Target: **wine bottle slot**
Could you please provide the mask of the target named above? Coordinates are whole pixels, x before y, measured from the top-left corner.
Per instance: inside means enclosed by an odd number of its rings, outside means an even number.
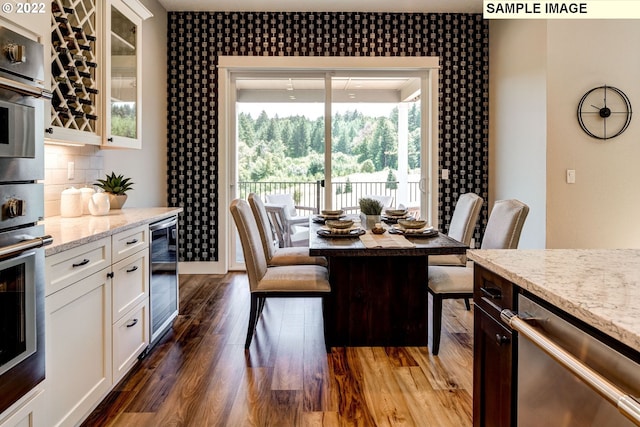
[[[63,6],[61,10],[60,6],[55,2],[52,2],[52,11],[54,14],[63,13],[63,12],[69,15],[75,14],[75,10],[71,8],[65,7]]]

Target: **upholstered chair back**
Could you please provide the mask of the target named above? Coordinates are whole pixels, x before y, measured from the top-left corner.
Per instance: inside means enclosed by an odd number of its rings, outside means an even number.
[[[461,195],[456,204],[449,226],[448,236],[453,238],[469,246],[474,233],[475,228],[483,202],[483,198],[473,193],[469,192]]]
[[[490,215],[480,249],[516,249],[518,245],[519,240],[524,223],[529,211],[529,207],[526,204],[514,199],[504,200],[496,201]]]
[[[271,194],[266,196],[267,202],[273,204],[284,205],[286,208],[286,213],[289,217],[293,217],[297,215],[297,211],[296,209],[295,202],[291,194],[283,193],[285,194]]]
[[[274,244],[275,239],[265,206],[261,198],[256,193],[250,193],[248,197],[248,201],[257,222],[262,243],[267,262],[272,259],[275,253]]]
[[[255,290],[267,271],[267,262],[261,240],[257,224],[248,202],[241,199],[234,199],[229,207],[240,237],[243,253],[251,291]]]

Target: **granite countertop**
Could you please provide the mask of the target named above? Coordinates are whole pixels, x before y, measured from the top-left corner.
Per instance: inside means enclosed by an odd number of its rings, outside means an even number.
[[[547,250],[473,250],[468,252],[468,258],[509,280],[515,284],[634,349],[640,352],[640,249],[549,249]]]
[[[45,248],[45,256],[49,256],[72,248],[77,246],[95,241],[111,235],[140,225],[152,223],[162,219],[182,212],[183,208],[159,207],[152,208],[127,208],[109,211],[108,215],[100,216],[84,215],[79,217],[65,218],[58,216],[45,218],[41,223],[45,226],[45,234],[53,236],[53,243]]]

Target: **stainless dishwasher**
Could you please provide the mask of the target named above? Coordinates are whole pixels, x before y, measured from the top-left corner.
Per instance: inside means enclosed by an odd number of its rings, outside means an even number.
[[[177,257],[178,249],[177,216],[172,216],[149,225],[151,246],[150,261],[150,337],[151,335],[150,346],[154,345],[159,339],[171,326],[178,313],[179,304],[178,281],[178,262]]]
[[[502,316],[518,334],[517,351],[517,427],[557,426],[562,427],[623,427],[640,425],[640,404],[637,399],[640,395],[640,361],[631,359],[592,335],[522,294],[518,298],[518,314],[503,309]],[[636,358],[633,351],[628,352]]]

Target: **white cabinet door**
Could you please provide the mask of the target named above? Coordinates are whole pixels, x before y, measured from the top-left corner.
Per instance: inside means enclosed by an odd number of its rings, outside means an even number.
[[[78,424],[100,401],[112,387],[112,342],[111,337],[112,327],[111,280],[108,276],[109,269],[104,269],[51,295],[47,296],[45,301],[46,319],[46,396],[45,409],[50,426],[70,426]]]

